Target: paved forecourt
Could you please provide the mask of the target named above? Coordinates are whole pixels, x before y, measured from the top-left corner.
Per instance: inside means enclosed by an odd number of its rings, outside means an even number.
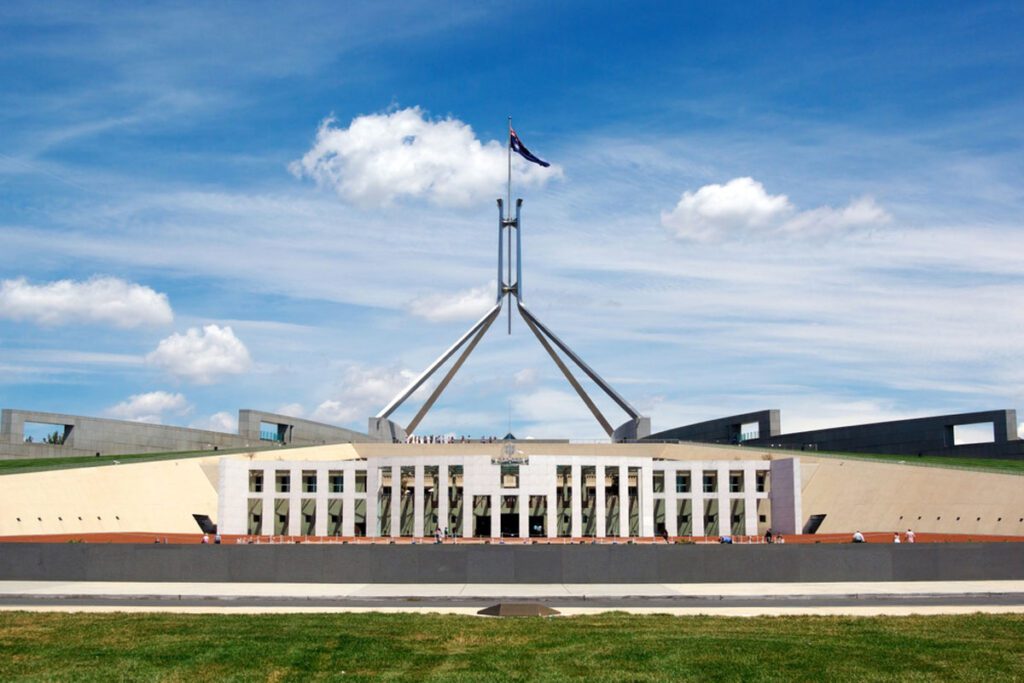
[[[994,613],[1024,613],[1024,581],[875,582],[760,584],[475,584],[339,584],[4,581],[0,583],[0,610],[119,612],[262,613],[339,612],[437,612],[470,615],[495,602],[535,601],[549,605],[563,614],[587,614],[614,610],[635,613],[703,614],[727,616],[823,614],[874,615]]]

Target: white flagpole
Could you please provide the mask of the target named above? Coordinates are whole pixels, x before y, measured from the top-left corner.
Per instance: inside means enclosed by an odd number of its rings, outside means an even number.
[[[507,148],[508,164],[507,187],[507,199],[506,208],[507,216],[510,217],[511,211],[511,137],[513,128],[512,127],[512,117],[508,115],[508,129]]]
[[[508,164],[507,187],[507,196],[506,213],[507,219],[511,219],[511,153],[512,117],[508,115]],[[505,228],[508,230],[507,279],[507,284],[511,287],[511,229]],[[511,335],[511,295],[509,292],[508,322],[507,323],[508,334]]]

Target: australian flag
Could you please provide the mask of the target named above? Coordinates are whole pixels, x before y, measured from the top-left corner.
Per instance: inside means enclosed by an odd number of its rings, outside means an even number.
[[[537,164],[543,167],[549,167],[550,164],[531,153],[522,143],[514,130],[510,129],[510,149],[529,161]]]

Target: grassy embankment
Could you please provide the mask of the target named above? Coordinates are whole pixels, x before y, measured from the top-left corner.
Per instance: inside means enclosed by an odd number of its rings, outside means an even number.
[[[969,458],[961,458],[938,456],[920,456],[850,453],[808,452],[801,453],[797,452],[796,455],[805,455],[815,457],[830,457],[871,461],[878,461],[901,464],[939,467],[1024,475],[1024,460]]]
[[[503,620],[453,616],[401,614],[235,615],[42,614],[0,612],[0,680],[179,680],[183,681],[368,679],[445,680],[861,680],[1024,680],[1024,615],[847,618],[843,617],[791,617],[736,619],[705,617],[635,616],[614,613],[591,617]]]
[[[131,463],[219,455],[242,452],[277,450],[290,447],[263,446],[255,448],[221,450],[216,452],[209,450],[198,451],[79,457],[0,460],[0,475],[7,474],[88,467],[118,463]],[[916,456],[852,453],[818,452],[806,452],[792,451],[794,455],[804,455],[816,457],[832,457],[913,465],[929,466],[1024,475],[1024,460],[958,458],[934,456]],[[790,452],[779,449],[778,453],[782,456]]]
[[[0,475],[99,466],[119,463],[128,464],[132,463],[223,455],[234,453],[268,450],[279,450],[281,447],[258,447],[253,448],[189,451],[118,455],[61,457],[57,458],[21,458],[0,460]]]

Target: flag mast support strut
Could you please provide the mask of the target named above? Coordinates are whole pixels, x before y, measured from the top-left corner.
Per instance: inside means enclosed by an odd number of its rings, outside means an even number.
[[[516,199],[514,219],[511,215],[511,174],[514,131],[510,115],[508,121],[508,167],[506,203],[500,198],[496,200],[499,213],[498,238],[497,288],[495,305],[432,363],[375,416],[369,418],[368,432],[373,439],[388,442],[402,442],[411,436],[489,329],[508,298],[508,334],[511,334],[511,318],[513,302],[523,320],[612,441],[619,442],[639,440],[650,434],[650,418],[642,415],[589,366],[564,342],[542,323],[526,307],[522,299],[521,198]],[[461,349],[461,354],[405,428],[390,419],[393,413]],[[580,370],[630,417],[625,423],[614,429],[584,389],[558,351]],[[527,159],[546,165],[526,151]],[[512,230],[515,230],[515,254],[512,253]],[[516,266],[514,281],[512,269],[513,258]]]

